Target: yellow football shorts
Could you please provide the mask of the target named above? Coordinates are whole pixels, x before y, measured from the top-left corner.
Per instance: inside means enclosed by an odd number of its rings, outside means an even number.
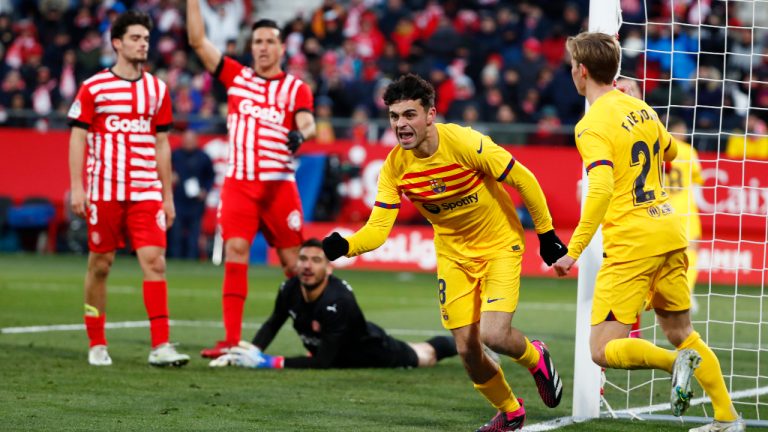
[[[489,311],[514,312],[518,304],[522,255],[521,251],[502,251],[487,259],[467,259],[438,255],[437,263],[438,285],[438,298],[442,325],[449,330],[465,326],[479,321],[481,312]]]
[[[607,320],[614,320],[626,324],[635,323],[638,314],[644,310],[657,309],[669,311],[682,311],[690,308],[690,293],[687,280],[688,259],[683,248],[663,254],[634,261],[614,263],[604,263],[597,275],[592,307],[591,324],[595,325]]]

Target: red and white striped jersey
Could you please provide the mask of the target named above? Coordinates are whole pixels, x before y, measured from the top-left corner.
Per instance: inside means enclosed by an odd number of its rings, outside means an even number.
[[[247,67],[228,57],[224,56],[215,74],[227,89],[228,99],[228,116],[227,120],[229,148],[229,159],[226,177],[242,180],[276,181],[274,180],[295,181],[293,156],[287,146],[287,134],[295,128],[295,113],[302,111],[312,111],[313,103],[312,93],[308,85],[291,74],[282,73],[272,78],[261,78],[252,68]]]
[[[168,132],[172,122],[171,102],[167,85],[146,71],[141,78],[131,81],[118,77],[108,68],[91,77],[82,84],[68,114],[72,126],[87,129],[87,193],[89,201],[142,201],[149,200],[162,201],[162,185],[158,175],[155,144],[157,132]]]

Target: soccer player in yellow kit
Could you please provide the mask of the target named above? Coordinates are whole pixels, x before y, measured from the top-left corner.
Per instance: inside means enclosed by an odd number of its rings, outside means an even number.
[[[737,415],[727,390],[717,357],[692,327],[689,314],[690,298],[686,277],[688,264],[685,252],[687,241],[681,219],[670,204],[662,183],[663,161],[672,161],[678,152],[677,144],[660,122],[655,112],[645,102],[614,89],[612,84],[620,63],[620,48],[615,38],[604,34],[587,32],[568,39],[567,48],[572,57],[572,78],[579,93],[587,98],[592,107],[575,128],[576,143],[588,174],[588,190],[580,221],[569,243],[569,252],[554,264],[557,275],[566,276],[602,222],[604,259],[596,281],[592,311],[590,345],[593,361],[603,367],[626,369],[659,369],[672,373],[672,390],[670,399],[673,415],[680,416],[688,407],[691,398],[690,379],[693,374],[712,400],[715,422],[690,431],[744,431],[745,423]],[[645,306],[654,308],[659,324],[676,351],[665,350],[643,339],[628,338],[630,326]]]
[[[698,248],[702,233],[702,229],[698,207],[695,200],[695,189],[703,184],[701,173],[701,167],[696,150],[684,141],[687,136],[687,124],[680,118],[670,118],[668,125],[669,131],[673,138],[677,140],[678,153],[675,159],[665,165],[665,189],[670,195],[670,203],[682,219],[683,226],[686,231],[689,243],[686,252],[688,263],[687,279],[689,290],[693,295],[698,273],[697,265],[698,257]],[[691,311],[695,312],[698,304],[692,294],[691,299]]]
[[[544,403],[552,408],[559,404],[562,394],[562,384],[545,344],[539,341],[529,341],[511,322],[518,303],[521,265],[524,248],[524,232],[511,199],[501,183],[505,182],[518,190],[533,219],[540,241],[540,254],[549,265],[568,252],[555,233],[544,195],[534,175],[510,154],[487,137],[468,127],[435,122],[435,89],[419,76],[408,74],[390,84],[384,94],[391,125],[400,144],[389,153],[380,173],[375,205],[366,226],[346,239],[334,232],[322,242],[327,258],[334,260],[343,255],[351,257],[376,249],[384,243],[395,221],[403,193],[433,225],[438,263],[438,295],[442,325],[453,333],[459,354],[475,388],[500,412],[477,431],[510,431],[522,428],[525,418],[525,409],[512,391],[500,367],[484,353],[483,343],[494,351],[507,355],[532,373]]]

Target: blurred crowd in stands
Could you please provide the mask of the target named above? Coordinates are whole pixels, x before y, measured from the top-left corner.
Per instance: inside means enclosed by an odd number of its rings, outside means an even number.
[[[589,0],[508,1],[490,0],[324,0],[318,9],[301,14],[284,25],[287,51],[285,69],[309,83],[315,92],[319,142],[330,142],[337,138],[392,143],[382,128],[372,134],[366,125],[385,116],[380,94],[391,79],[410,70],[430,79],[437,89],[437,110],[443,119],[471,125],[480,130],[494,123],[493,137],[501,143],[569,145],[573,138],[562,132],[579,120],[585,103],[571,83],[570,62],[564,48],[565,38],[586,28]],[[202,69],[186,42],[183,0],[0,0],[0,125],[22,127],[64,127],[63,118],[82,80],[115,60],[109,37],[110,21],[129,7],[148,12],[154,18],[150,69],[170,85],[177,127],[205,133],[223,133],[226,96],[216,81]],[[765,140],[768,98],[768,11],[755,11],[751,6],[713,1],[674,2],[653,0],[621,0],[624,22],[620,36],[624,50],[622,74],[646,81],[640,84],[651,106],[671,106],[669,114],[683,119],[696,134],[697,148],[708,150],[723,149],[719,131],[747,132]],[[258,0],[203,0],[203,10],[208,36],[224,53],[250,65],[250,23],[260,16]],[[345,119],[349,127],[338,129],[331,119]],[[18,115],[20,108],[40,117]],[[521,128],[498,127],[511,124],[528,126]],[[646,17],[658,24],[645,25]]]

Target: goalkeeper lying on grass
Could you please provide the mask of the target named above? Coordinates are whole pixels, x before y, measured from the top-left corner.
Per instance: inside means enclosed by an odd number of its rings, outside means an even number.
[[[332,275],[332,268],[318,240],[310,239],[303,244],[299,252],[297,275],[284,282],[280,287],[272,314],[258,331],[253,340],[253,344],[242,342],[227,353],[211,362],[210,367],[236,366],[258,368],[392,368],[433,366],[437,361],[457,354],[453,336],[436,336],[425,342],[417,343],[407,343],[393,338],[378,326],[366,320],[347,282]],[[264,353],[289,316],[293,319],[293,326],[311,356],[289,357],[270,355]]]

